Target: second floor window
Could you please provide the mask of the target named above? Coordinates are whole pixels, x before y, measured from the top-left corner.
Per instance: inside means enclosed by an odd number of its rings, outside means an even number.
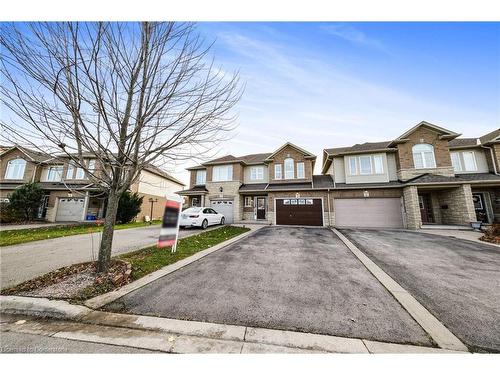
[[[275,164],[275,171],[274,178],[277,179],[282,179],[282,165],[280,164]]]
[[[204,185],[206,182],[206,170],[198,170],[196,173],[196,185]]]
[[[453,167],[456,172],[472,172],[478,170],[474,151],[465,151],[460,153],[456,152],[450,153]]]
[[[46,181],[53,182],[61,181],[62,177],[63,170],[63,166],[61,165],[57,166],[50,166],[48,169],[47,174]]]
[[[376,155],[371,155],[353,156],[348,158],[349,174],[353,176],[357,175],[361,175],[384,174],[384,156],[381,154],[374,154]]]
[[[297,178],[301,179],[305,178],[305,167],[304,162],[298,162],[297,165]]]
[[[23,159],[20,158],[11,160],[7,163],[7,167],[5,177],[5,179],[19,180],[23,179],[26,165],[26,161]]]
[[[294,179],[294,160],[291,158],[286,158],[284,161],[284,169],[285,179]]]
[[[429,144],[416,144],[412,149],[414,164],[415,169],[435,168],[436,166],[435,158],[434,153],[434,147]]]
[[[233,172],[233,166],[231,165],[226,165],[224,166],[217,166],[213,167],[212,177],[212,181],[216,182],[221,181],[231,181],[233,177],[232,178]]]
[[[264,168],[261,166],[257,166],[259,167],[251,167],[250,174],[250,179],[253,180],[263,180],[264,176]]]

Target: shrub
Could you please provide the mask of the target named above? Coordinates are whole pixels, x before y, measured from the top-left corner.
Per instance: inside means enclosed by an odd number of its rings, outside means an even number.
[[[43,191],[37,183],[27,183],[17,188],[9,197],[9,207],[13,212],[13,213],[22,217],[26,221],[32,221],[36,216],[43,199],[44,193]]]
[[[484,235],[479,239],[481,240],[497,244],[500,244],[500,224],[492,224],[491,227],[486,230]]]
[[[20,215],[12,209],[9,203],[7,202],[0,202],[0,223],[12,223],[20,221]]]
[[[143,201],[143,197],[141,197],[136,193],[132,193],[128,191],[125,191],[120,198],[117,213],[116,220],[121,223],[127,223],[133,220],[141,210],[141,206]]]

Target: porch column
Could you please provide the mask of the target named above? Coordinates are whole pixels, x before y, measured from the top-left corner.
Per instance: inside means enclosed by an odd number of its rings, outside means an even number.
[[[406,225],[408,229],[416,230],[421,228],[422,224],[420,210],[418,195],[418,190],[416,186],[408,186],[403,189],[404,204],[406,216]]]
[[[81,221],[85,221],[88,209],[89,203],[89,193],[90,192],[86,191],[85,196],[84,207],[82,215]]]
[[[457,219],[457,224],[469,225],[470,221],[476,221],[476,214],[474,206],[471,188],[471,184],[464,184],[459,187],[452,192],[451,197],[451,206],[455,211],[453,216]]]

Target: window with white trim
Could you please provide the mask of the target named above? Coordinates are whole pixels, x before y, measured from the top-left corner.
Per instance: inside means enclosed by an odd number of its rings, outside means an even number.
[[[460,154],[457,152],[453,152],[451,153],[450,153],[452,164],[453,167],[455,171],[460,172],[462,171],[462,167],[460,159]]]
[[[206,182],[206,170],[197,170],[196,173],[196,185],[204,185]]]
[[[356,157],[349,157],[349,174],[352,175],[357,175],[357,164]]]
[[[368,155],[352,156],[348,158],[348,163],[349,175],[353,176],[358,175],[366,175],[381,174],[385,173],[384,170],[384,154],[376,154],[374,155]]]
[[[384,173],[383,160],[383,156],[381,155],[373,155],[373,159],[374,173],[377,174],[382,174]]]
[[[477,171],[477,165],[475,155],[476,154],[472,151],[467,151],[462,154],[464,162],[464,170],[467,171]]]
[[[215,166],[213,167],[212,176],[212,181],[217,182],[228,181],[232,181],[233,170],[233,166],[231,165],[225,165],[223,166]]]
[[[81,180],[86,178],[85,175],[84,169],[79,167],[77,167],[75,177],[75,179]]]
[[[90,159],[88,162],[88,171],[92,173],[95,171],[95,167],[96,161],[95,159]]]
[[[7,164],[6,174],[5,175],[5,179],[18,180],[19,180],[23,179],[26,165],[26,161],[21,158],[17,158],[19,159],[14,159],[9,161]]]
[[[453,167],[456,172],[473,172],[478,170],[475,153],[474,151],[464,151],[462,152],[454,152],[450,153]]]
[[[432,145],[423,143],[421,144],[414,145],[412,149],[414,164],[415,169],[435,168],[436,166],[435,158],[434,153],[434,148]]]
[[[275,171],[274,178],[277,179],[282,179],[282,165],[280,164],[275,164]]]
[[[250,180],[263,180],[264,176],[264,167],[260,166],[255,166],[257,167],[251,167],[250,172]]]
[[[68,166],[66,175],[66,179],[73,179],[75,170],[75,166],[74,163],[69,163]]]
[[[57,165],[59,166],[51,166],[49,167],[47,172],[46,181],[51,182],[56,182],[61,181],[62,177],[63,170],[63,166],[61,165]]]
[[[247,207],[253,207],[253,198],[250,196],[245,196],[244,206]]]
[[[285,179],[293,179],[295,178],[294,169],[294,160],[291,158],[286,158],[284,161],[284,171]]]
[[[371,156],[367,155],[369,156],[360,156],[359,158],[360,174],[363,175],[367,175],[372,174],[372,167]]]
[[[297,178],[301,179],[305,178],[305,166],[304,162],[298,162],[297,165]]]

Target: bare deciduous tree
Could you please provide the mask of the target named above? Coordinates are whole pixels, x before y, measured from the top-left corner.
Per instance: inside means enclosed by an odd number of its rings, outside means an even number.
[[[163,164],[205,154],[233,128],[234,118],[230,112],[241,96],[238,74],[229,75],[214,66],[209,57],[210,45],[206,47],[190,23],[102,23],[52,23],[2,24],[0,33],[1,57],[1,103],[9,109],[10,119],[1,118],[2,139],[42,150],[51,154],[60,153],[84,170],[92,182],[102,187],[108,202],[98,260],[98,269],[101,273],[109,268],[113,233],[119,197],[137,179],[141,169],[150,164]],[[98,161],[92,168],[86,160],[90,156]]]

